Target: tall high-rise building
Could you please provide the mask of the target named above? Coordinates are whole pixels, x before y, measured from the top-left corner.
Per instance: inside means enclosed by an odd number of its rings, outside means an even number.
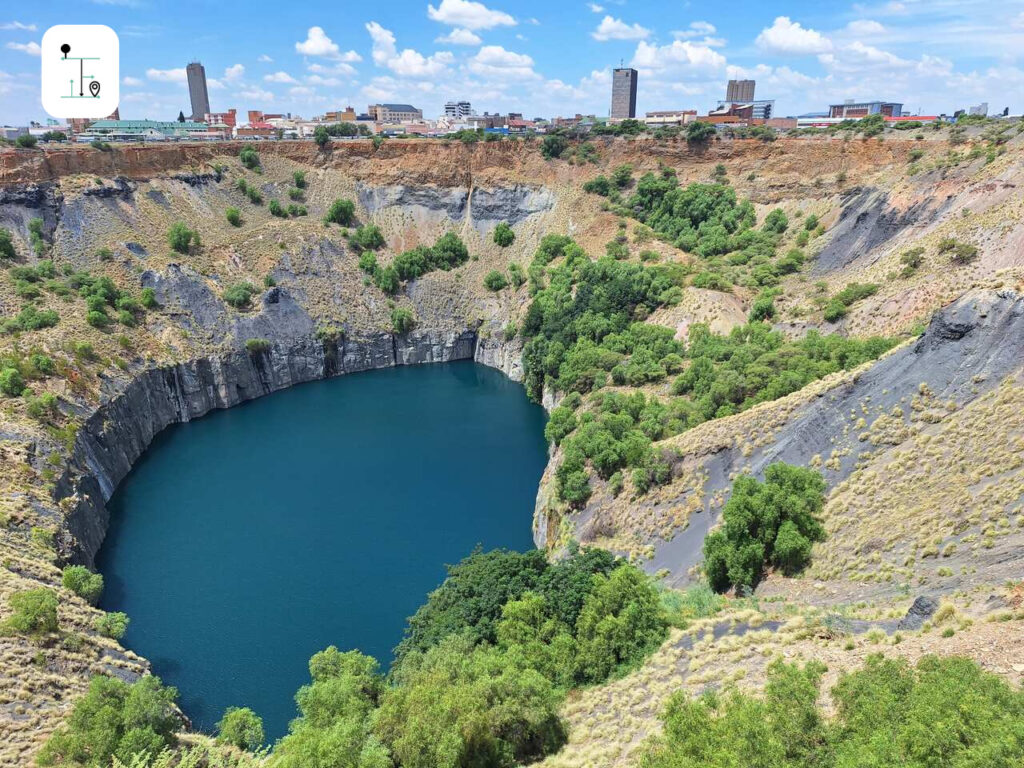
[[[207,113],[211,113],[204,67],[198,62],[190,62],[186,68],[187,79],[192,111],[192,120],[198,122],[202,121]]]
[[[728,80],[727,93],[725,101],[735,103],[745,103],[754,101],[755,87],[755,80]]]
[[[612,97],[610,116],[611,120],[620,120],[630,118],[635,118],[636,112],[637,78],[637,70],[630,68],[617,68],[613,70]]]

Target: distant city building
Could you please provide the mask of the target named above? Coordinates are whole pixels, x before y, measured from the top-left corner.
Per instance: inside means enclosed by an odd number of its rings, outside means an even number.
[[[325,113],[322,119],[323,122],[331,123],[348,122],[355,122],[358,118],[357,114],[352,106],[348,106],[343,110],[334,111]]]
[[[204,122],[211,126],[216,125],[221,126],[225,126],[232,129],[236,127],[237,123],[237,110],[233,108],[226,112],[216,113],[206,113],[203,118]]]
[[[718,102],[716,111],[726,110],[727,111],[732,107],[740,108],[750,106],[752,119],[765,120],[773,118],[774,104],[774,100],[726,100]],[[740,81],[743,82],[754,82],[752,81]]]
[[[482,129],[487,130],[506,127],[511,116],[502,115],[497,113],[490,113],[485,111],[483,115],[470,115],[464,120],[468,125],[475,129]]]
[[[206,114],[211,112],[210,107],[205,70],[200,62],[190,62],[186,68],[188,86],[192,111],[192,120],[198,122],[202,120]]]
[[[754,101],[755,87],[756,82],[753,80],[729,80],[727,86],[726,102],[736,103],[740,102],[745,103]]]
[[[418,122],[423,120],[423,111],[409,104],[373,104],[368,106],[367,112],[376,122],[387,123]]]
[[[473,114],[470,101],[448,101],[445,105],[444,115],[449,118],[458,120],[466,118]]]
[[[679,126],[684,125],[695,120],[697,114],[696,110],[661,110],[646,112],[643,121],[648,127]]]
[[[70,118],[68,122],[71,132],[76,134],[86,130],[95,120],[91,118]],[[120,120],[119,108],[115,108],[114,112],[105,118],[107,120]]]
[[[983,101],[980,105],[969,107],[969,114],[972,115],[987,116],[988,112],[988,103]]]
[[[224,133],[217,131],[210,131],[205,123],[193,121],[111,120],[96,120],[87,129],[76,136],[78,142],[87,142],[97,139],[108,141],[155,141],[188,139],[194,140],[220,139],[225,137]]]
[[[636,112],[637,79],[638,75],[637,70],[630,68],[617,68],[613,70],[612,97],[610,119],[619,120],[635,118]]]
[[[877,101],[865,102],[856,102],[852,100],[848,100],[842,104],[829,105],[829,117],[845,119],[858,119],[874,114],[880,114],[886,117],[898,117],[902,115],[903,103],[898,103]]]

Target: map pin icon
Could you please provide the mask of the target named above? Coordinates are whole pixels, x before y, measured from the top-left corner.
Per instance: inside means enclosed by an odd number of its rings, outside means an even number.
[[[98,97],[101,85],[99,81],[94,80],[89,83],[89,89],[93,97]]]

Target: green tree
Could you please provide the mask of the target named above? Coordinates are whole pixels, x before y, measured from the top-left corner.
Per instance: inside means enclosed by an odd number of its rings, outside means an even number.
[[[825,534],[819,518],[824,501],[825,482],[820,474],[810,469],[777,462],[767,467],[763,483],[747,475],[737,479],[722,514],[723,527],[706,537],[704,545],[704,569],[713,588],[722,591],[730,587],[755,587],[760,580],[765,566],[769,564],[779,568],[789,575],[799,572],[809,561],[812,542],[823,540]]]
[[[159,678],[149,675],[130,685],[116,678],[97,676],[92,679],[87,693],[76,702],[67,723],[52,735],[38,755],[37,761],[41,766],[82,765],[97,768],[109,766],[114,757],[128,764],[137,753],[147,751],[154,756],[175,744],[175,732],[182,726],[175,703],[178,692],[172,687],[164,687]]]
[[[708,122],[702,121],[695,121],[688,124],[686,128],[686,138],[689,143],[698,144],[702,144],[707,142],[713,138],[717,133],[714,125]]]
[[[655,587],[648,577],[636,567],[614,569],[606,576],[598,574],[593,577],[594,587],[584,603],[576,624],[576,634],[579,645],[578,664],[581,679],[588,682],[602,682],[613,672],[636,663],[663,641],[667,632],[667,623]]]
[[[502,614],[502,608],[507,601],[520,598],[525,591],[538,587],[541,574],[546,570],[547,564],[543,553],[537,550],[521,553],[500,549],[485,553],[477,550],[456,565],[448,566],[446,579],[409,620],[402,641],[394,651],[397,662],[412,650],[427,650],[449,634],[462,633],[476,641],[494,643],[496,639],[496,624]]]
[[[557,713],[561,698],[551,682],[527,664],[521,655],[490,647],[474,646],[470,638],[454,635],[424,653],[415,652],[393,673],[397,685],[386,690],[374,721],[375,732],[392,753],[396,762],[406,768],[469,768],[476,765],[509,768],[539,759],[560,747],[566,740],[566,730]]]
[[[62,575],[62,585],[93,605],[97,603],[102,593],[104,585],[104,580],[101,574],[93,573],[86,567],[79,565],[72,565],[64,568]]]
[[[96,619],[93,624],[93,628],[102,635],[118,640],[122,638],[126,631],[131,619],[123,612],[112,612],[105,613]]]
[[[512,229],[507,222],[500,222],[496,227],[493,234],[494,242],[500,247],[504,248],[512,245],[515,239],[515,235]]]
[[[330,135],[325,127],[319,124],[314,131],[314,141],[321,150],[331,143],[331,139]]]
[[[392,763],[386,749],[371,731],[371,718],[384,687],[374,659],[354,651],[343,653],[333,646],[312,656],[309,664],[311,683],[301,688],[296,696],[300,714],[289,726],[289,732],[274,749],[274,763],[279,768],[391,768]]]
[[[262,719],[250,708],[243,708],[229,707],[217,725],[217,742],[229,744],[243,750],[254,751],[264,743],[265,737]]]
[[[38,588],[12,593],[7,601],[13,613],[5,622],[7,628],[12,631],[24,634],[44,634],[57,631],[58,627],[57,607],[58,603],[56,592],[47,588]]]
[[[225,212],[227,221],[233,226],[238,227],[242,226],[242,218],[239,209],[234,207],[228,207]]]
[[[549,160],[559,158],[569,146],[569,142],[564,135],[557,134],[549,134],[544,136],[541,145],[541,153],[544,158]]]
[[[20,148],[32,149],[36,147],[38,139],[34,135],[28,134],[22,134],[17,137],[15,141],[16,145]]]
[[[12,236],[9,230],[4,228],[0,228],[0,258],[11,260],[16,258],[16,253],[13,242]]]
[[[329,208],[324,220],[327,223],[336,223],[343,226],[349,226],[354,222],[355,208],[354,203],[348,199],[336,199]]]

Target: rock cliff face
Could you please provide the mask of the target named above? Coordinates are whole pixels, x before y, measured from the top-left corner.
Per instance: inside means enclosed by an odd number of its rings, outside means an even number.
[[[55,498],[72,500],[66,507],[66,553],[73,561],[91,566],[106,534],[109,517],[105,504],[159,431],[172,424],[193,420],[215,409],[226,408],[300,383],[366,370],[396,366],[470,359],[503,370],[514,378],[520,372],[516,349],[495,340],[479,340],[473,331],[443,332],[423,330],[404,335],[386,333],[329,344],[308,336],[286,344],[276,343],[269,351],[253,355],[243,351],[145,370],[113,388],[78,433],[69,467],[56,486]]]

